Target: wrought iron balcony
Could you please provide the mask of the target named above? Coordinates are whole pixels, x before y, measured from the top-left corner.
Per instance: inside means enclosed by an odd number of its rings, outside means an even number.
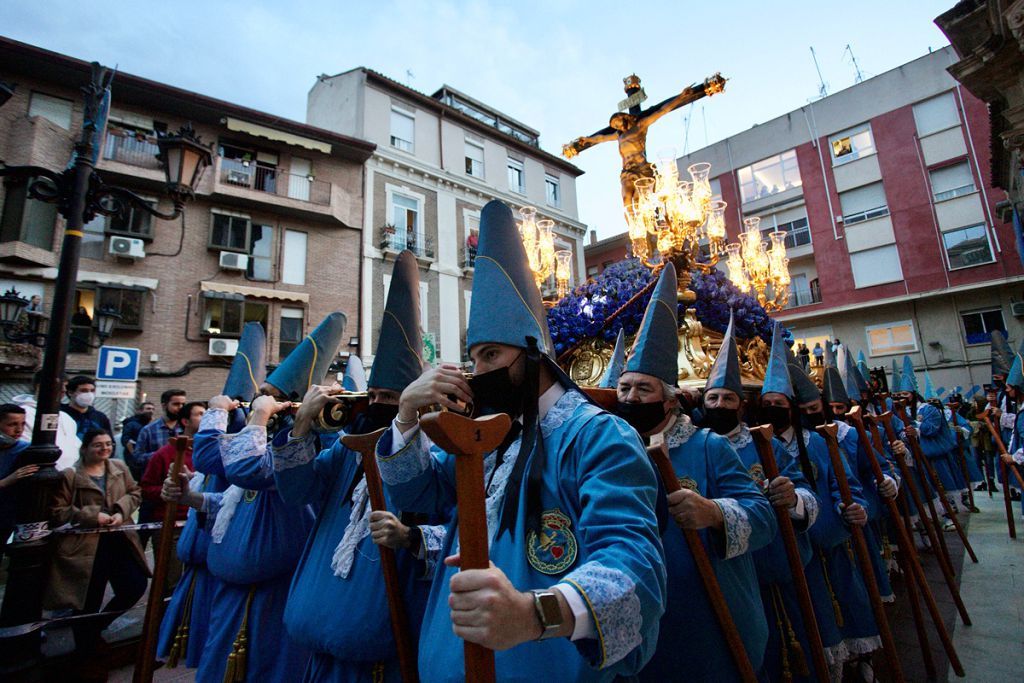
[[[435,254],[433,240],[422,233],[410,232],[397,229],[393,226],[385,225],[380,230],[379,248],[384,251],[397,252],[407,249],[419,258],[428,259],[435,259]]]
[[[156,155],[160,152],[156,136],[139,134],[125,129],[112,128],[107,131],[103,154],[103,158],[140,167],[159,170],[162,166]]]
[[[326,206],[331,204],[331,183],[310,176],[287,173],[275,167],[262,166],[250,161],[243,161],[221,157],[218,161],[219,165],[218,181],[223,184],[247,188],[258,191]]]

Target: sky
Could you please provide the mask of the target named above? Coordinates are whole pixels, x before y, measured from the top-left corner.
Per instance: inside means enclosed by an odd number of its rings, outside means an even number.
[[[357,66],[370,67],[429,95],[445,83],[540,131],[541,148],[559,155],[563,143],[603,128],[623,96],[622,77],[637,73],[652,105],[719,71],[728,79],[725,92],[676,111],[654,125],[648,137],[648,157],[653,161],[669,152],[691,152],[817,99],[821,85],[809,48],[814,47],[829,94],[851,86],[857,77],[848,44],[864,78],[880,74],[949,43],[932,21],[955,4],[955,0],[877,0],[753,2],[749,0],[620,2],[569,0],[497,2],[445,0],[383,0],[359,2],[337,0],[125,2],[66,0],[2,0],[0,35],[284,117],[305,121],[306,96],[319,74],[335,74]],[[586,173],[577,180],[579,218],[603,238],[624,231],[618,176],[620,163],[615,146],[606,144],[587,150],[573,160]]]

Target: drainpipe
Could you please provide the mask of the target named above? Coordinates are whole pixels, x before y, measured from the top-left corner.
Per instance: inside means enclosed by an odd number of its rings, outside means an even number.
[[[816,127],[816,120],[813,126],[807,114],[807,109],[811,109],[811,119],[814,115],[812,105],[809,103],[806,108],[801,107],[811,140],[812,144],[817,151],[825,190],[825,194],[829,210],[829,218],[832,228],[835,240],[839,240],[840,238],[835,220],[835,216],[823,157],[818,138]]]

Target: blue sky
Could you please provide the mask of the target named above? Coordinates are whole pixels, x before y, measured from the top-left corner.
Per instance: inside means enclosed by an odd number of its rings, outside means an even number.
[[[877,75],[948,43],[932,20],[955,4],[955,0],[788,1],[773,3],[733,0],[700,3],[687,0],[642,3],[565,1],[476,2],[456,0],[349,2],[339,0],[139,2],[4,0],[0,34],[19,40],[289,118],[304,120],[306,95],[319,73],[334,74],[363,64],[429,94],[446,83],[540,130],[542,148],[557,154],[565,142],[603,127],[623,95],[621,78],[636,71],[653,104],[718,71],[730,79],[724,93],[671,114],[652,128],[647,149],[653,161],[665,150],[692,151],[805,104],[818,93],[819,81],[808,47],[814,46],[830,93],[854,84],[855,70],[845,49],[849,43],[865,76]],[[573,160],[587,173],[578,180],[580,218],[604,238],[624,229],[620,209],[617,150],[607,144],[588,150]]]

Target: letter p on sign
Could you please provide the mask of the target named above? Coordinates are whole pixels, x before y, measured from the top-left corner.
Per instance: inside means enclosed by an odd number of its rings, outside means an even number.
[[[139,368],[140,350],[135,348],[114,347],[104,346],[99,349],[96,378],[100,380],[137,381]]]

